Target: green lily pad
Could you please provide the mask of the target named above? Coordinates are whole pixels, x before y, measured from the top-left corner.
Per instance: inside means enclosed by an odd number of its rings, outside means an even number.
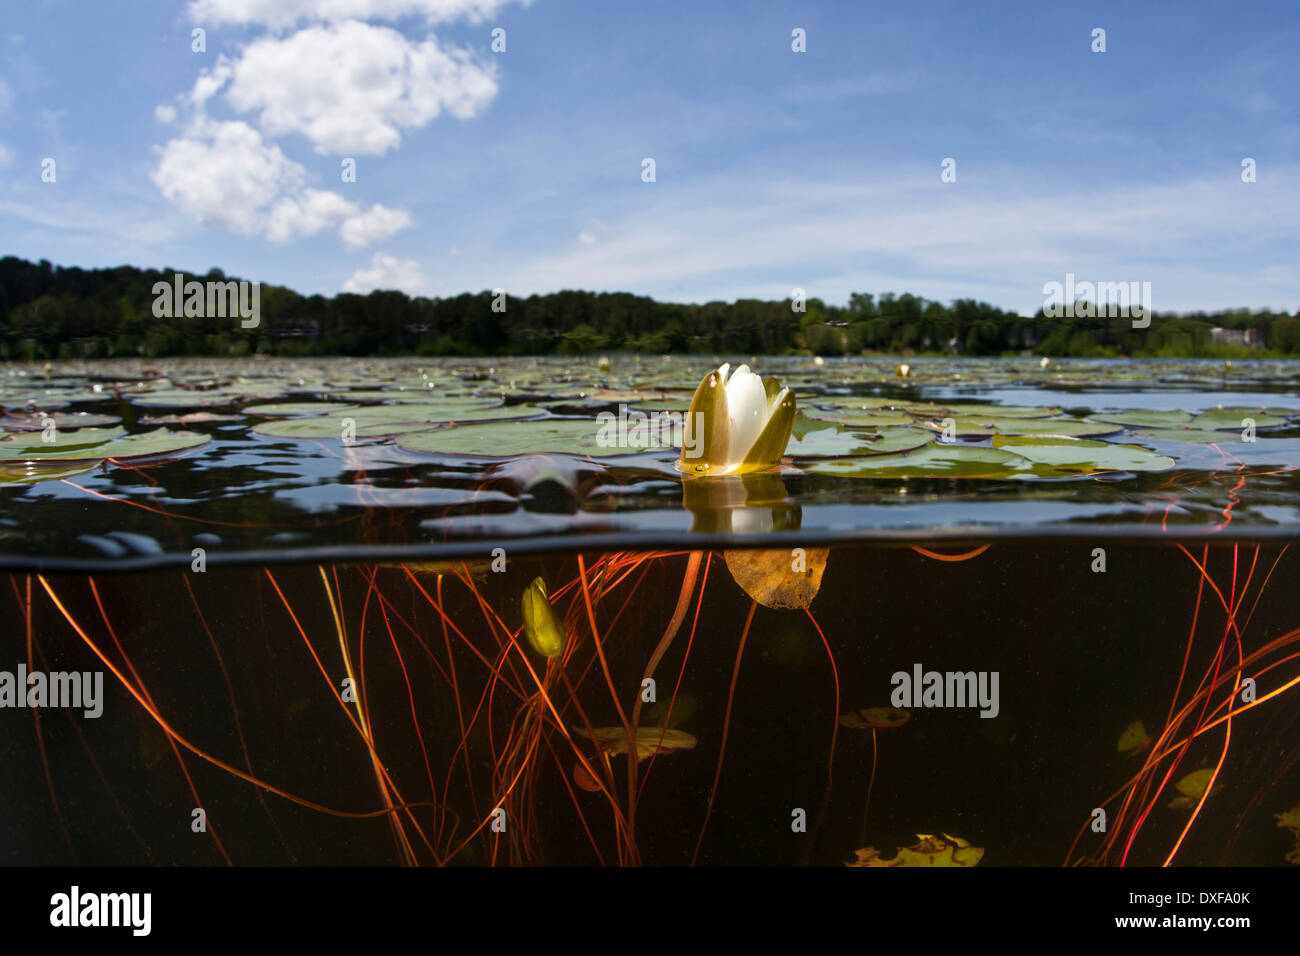
[[[933,441],[933,435],[924,430],[910,427],[886,427],[877,431],[831,425],[791,438],[784,454],[798,458],[823,457],[842,457],[891,454],[921,447]]]
[[[1179,410],[1162,411],[1158,410],[1133,410],[1111,413],[1098,413],[1088,417],[1087,421],[1106,422],[1136,427],[1163,428],[1177,428],[1188,424],[1193,419],[1189,413]]]
[[[455,422],[510,420],[540,415],[542,410],[530,405],[497,405],[440,403],[436,404],[406,404],[371,406],[356,406],[323,416],[308,418],[291,418],[260,423],[251,429],[252,433],[273,438],[308,439],[341,439],[347,419],[355,426],[355,437],[381,437],[428,429],[433,425]]]
[[[952,419],[954,430],[952,434],[957,438],[989,437],[995,435],[1054,435],[1066,437],[1075,437],[1104,435],[1120,431],[1121,427],[1115,424],[1088,422],[1064,419],[996,418],[992,417],[974,418],[957,417]],[[941,434],[944,432],[945,419],[939,418],[917,422],[919,426]]]
[[[964,418],[1023,419],[1033,419],[1048,418],[1061,414],[1062,409],[1058,407],[1020,406],[977,404],[961,404],[951,406],[951,411]]]
[[[26,432],[0,439],[0,461],[82,460],[106,457],[97,453],[99,449],[124,433],[121,428],[84,428],[67,431],[56,431],[52,441],[45,441],[42,432]]]
[[[0,462],[0,486],[16,486],[37,484],[46,481],[64,479],[93,470],[99,465],[98,461],[80,461],[76,462]]]
[[[356,407],[345,403],[311,402],[295,402],[291,403],[273,403],[258,405],[247,406],[243,409],[247,414],[271,416],[317,416],[329,414]]]
[[[467,455],[502,458],[528,454],[566,454],[596,457],[609,457],[677,447],[662,443],[658,439],[668,440],[668,435],[658,436],[651,432],[632,433],[623,446],[601,444],[610,437],[601,438],[602,424],[594,419],[553,419],[540,421],[480,423],[403,435],[396,440],[399,447],[414,452],[426,454]],[[634,442],[648,442],[645,446],[634,446]]]
[[[1051,466],[1056,469],[1077,469],[1082,473],[1105,471],[1154,472],[1168,470],[1176,465],[1172,458],[1156,454],[1140,446],[1053,436],[1022,436],[1008,437],[998,436],[993,439],[994,447],[1012,452],[1032,462]]]
[[[1245,428],[1244,419],[1252,419],[1257,429],[1278,427],[1288,424],[1287,419],[1268,413],[1262,409],[1238,407],[1224,407],[1205,411],[1190,420],[1193,427],[1210,430],[1241,431]]]
[[[1234,435],[1225,431],[1213,431],[1201,429],[1183,428],[1173,428],[1171,429],[1143,429],[1134,433],[1134,437],[1139,440],[1177,441],[1195,443],[1232,443],[1240,440],[1240,435]]]
[[[91,427],[100,427],[119,424],[121,420],[120,416],[82,412],[56,412],[20,412],[9,414],[0,419],[0,427],[16,430],[41,430],[45,428],[47,419],[52,420],[57,431],[61,430]]]
[[[815,462],[802,466],[805,471],[815,474],[843,477],[893,479],[902,478],[1010,478],[1033,472],[1031,463],[1018,455],[997,449],[970,445],[945,445],[931,444],[912,452],[870,458],[836,459]]]
[[[58,434],[54,442],[43,442],[38,435],[15,436],[0,442],[0,462],[82,461],[144,457],[169,454],[199,446],[209,441],[208,436],[186,431],[169,431],[161,427],[149,432],[125,436],[118,429],[95,429],[88,428]]]
[[[901,412],[885,411],[857,411],[847,409],[813,410],[806,416],[815,421],[833,422],[847,427],[877,429],[889,426],[900,426],[912,424],[913,418]]]

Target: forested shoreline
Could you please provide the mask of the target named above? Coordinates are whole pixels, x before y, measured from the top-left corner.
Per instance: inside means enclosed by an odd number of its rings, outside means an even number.
[[[867,353],[901,354],[1204,357],[1300,356],[1300,314],[1245,309],[1176,315],[1155,311],[1148,328],[1135,329],[1130,318],[1022,316],[970,298],[944,303],[909,295],[855,293],[844,306],[808,298],[801,311],[790,301],[741,300],[700,304],[665,303],[634,294],[567,291],[524,297],[504,296],[488,291],[445,298],[412,297],[397,291],[304,296],[282,286],[260,285],[257,327],[241,329],[239,317],[156,316],[156,283],[172,284],[177,270],[122,267],[88,270],[6,257],[0,260],[0,358],[13,360],[210,355],[469,355],[584,354],[603,352],[845,355]],[[185,279],[220,283],[235,279],[214,268],[204,275],[185,274]]]

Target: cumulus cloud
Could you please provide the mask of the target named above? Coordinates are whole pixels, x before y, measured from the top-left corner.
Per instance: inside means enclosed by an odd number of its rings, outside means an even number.
[[[191,123],[186,133],[163,146],[152,178],[162,193],[177,209],[206,225],[216,225],[247,235],[262,235],[277,244],[336,228],[345,245],[352,249],[380,241],[413,224],[409,213],[376,204],[367,209],[335,192],[305,187],[305,168],[287,157],[278,146],[266,143],[256,129],[240,121],[219,122],[199,118]]]
[[[181,211],[205,224],[222,226],[241,233],[252,234],[263,230],[267,207],[284,191],[301,187],[303,168],[285,156],[278,146],[265,144],[259,132],[246,123],[202,121],[194,125],[190,135],[172,140],[162,147],[159,163],[153,173],[153,180],[165,197]]]
[[[424,275],[417,261],[397,258],[382,252],[377,252],[373,255],[370,267],[357,270],[343,285],[343,291],[362,294],[378,289],[402,291],[412,295],[427,294],[432,285]]]
[[[381,204],[376,204],[365,212],[356,212],[343,221],[339,231],[340,237],[348,248],[357,248],[382,241],[413,224],[412,217],[404,210],[386,207]]]
[[[239,112],[256,112],[261,130],[272,137],[297,132],[311,140],[318,153],[351,154],[383,154],[401,143],[401,130],[424,126],[444,111],[466,120],[485,107],[497,93],[494,65],[478,65],[467,51],[441,46],[434,36],[416,44],[392,28],[347,21],[303,29],[286,38],[265,37],[251,43],[233,65],[233,78],[225,99]]]
[[[255,24],[277,29],[289,27],[301,22],[315,22],[348,19],[368,19],[392,21],[408,17],[420,17],[430,23],[465,19],[471,22],[480,22],[496,14],[498,10],[516,1],[526,6],[531,0],[193,0],[189,7],[190,17],[196,23],[214,23]]]

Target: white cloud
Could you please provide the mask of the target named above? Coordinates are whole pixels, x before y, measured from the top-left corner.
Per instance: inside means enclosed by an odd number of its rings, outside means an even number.
[[[494,64],[477,64],[466,50],[441,46],[435,36],[416,44],[394,29],[346,20],[337,24],[309,27],[284,38],[264,37],[248,45],[233,65],[227,101],[240,112],[257,112],[260,128],[270,136],[301,132],[312,141],[318,153],[351,154],[381,154],[401,144],[401,130],[425,126],[444,110],[461,119],[468,119],[491,102],[497,91]],[[221,76],[219,64],[208,84]]]
[[[721,296],[785,296],[797,285],[831,302],[845,302],[850,291],[908,291],[943,299],[970,295],[1030,314],[1043,302],[1042,285],[1073,271],[1081,281],[1151,281],[1157,310],[1269,303],[1291,309],[1300,293],[1300,271],[1278,250],[1295,241],[1292,211],[1300,205],[1300,169],[1278,170],[1268,191],[1243,186],[1231,176],[1083,190],[1069,183],[1028,190],[1013,171],[989,171],[984,181],[1006,184],[1005,188],[962,191],[903,171],[878,171],[870,183],[848,176],[755,185],[756,178],[733,173],[704,179],[645,210],[612,222],[605,233],[588,224],[582,231],[600,242],[559,245],[530,258],[512,250],[508,263],[489,263],[492,283],[526,294],[569,288],[625,289],[675,301],[700,301]],[[487,284],[486,274],[462,276],[467,289]],[[1236,254],[1224,258],[1223,242],[1231,241]]]
[[[12,161],[14,157],[13,150],[7,146],[2,142],[0,142],[0,168],[8,166]]]
[[[374,19],[392,21],[406,17],[421,17],[428,23],[465,19],[471,22],[481,22],[515,1],[526,6],[531,0],[193,0],[188,9],[193,22],[256,24],[278,29],[291,26],[299,22],[329,21],[347,19]]]
[[[278,146],[266,143],[258,131],[242,121],[216,122],[200,117],[191,123],[185,134],[164,145],[152,178],[165,198],[181,211],[206,225],[216,225],[247,235],[263,235],[272,242],[283,243],[334,228],[349,249],[383,240],[413,223],[409,213],[377,204],[366,210],[338,193],[305,187],[305,168],[285,156]]]
[[[160,123],[169,124],[175,121],[177,117],[177,110],[173,106],[165,104],[160,104],[155,107],[154,112],[155,119]]]
[[[359,269],[343,285],[343,291],[362,294],[378,289],[396,289],[412,295],[427,294],[433,286],[424,275],[417,261],[400,259],[382,252],[377,252],[373,255],[370,268]]]
[[[208,225],[217,225],[246,234],[255,234],[265,228],[266,210],[282,192],[299,188],[304,174],[303,167],[287,158],[278,146],[265,144],[257,131],[244,122],[216,122],[201,120],[195,124],[191,135],[171,140],[162,148],[159,163],[151,176],[164,197],[181,211]]]
[[[357,248],[382,241],[413,224],[412,216],[404,210],[386,207],[381,204],[376,204],[366,212],[353,214],[342,223],[339,232],[341,239],[348,248]]]
[[[282,243],[291,241],[301,236],[310,236],[334,226],[355,214],[356,205],[337,193],[309,188],[298,196],[286,196],[279,199],[270,209],[266,227],[267,238],[274,242]]]

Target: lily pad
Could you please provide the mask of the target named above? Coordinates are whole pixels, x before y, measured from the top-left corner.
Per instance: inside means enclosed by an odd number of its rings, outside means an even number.
[[[1120,426],[1114,424],[1078,421],[1069,419],[996,418],[992,417],[978,418],[957,417],[951,420],[953,437],[962,438],[989,437],[996,434],[1005,435],[1051,435],[1069,437],[1094,436],[1114,433],[1121,430]],[[948,420],[936,418],[918,422],[919,426],[943,434]]]
[[[435,405],[405,404],[386,406],[354,406],[325,416],[267,421],[254,426],[252,432],[266,437],[308,439],[341,438],[346,421],[350,419],[355,426],[355,437],[378,437],[427,430],[433,425],[456,422],[526,418],[540,414],[542,410],[530,405],[458,405],[444,403]]]
[[[47,427],[48,421],[53,421],[56,430],[63,430],[90,427],[100,427],[119,424],[121,420],[120,416],[82,412],[56,412],[19,412],[10,414],[0,418],[0,427],[15,430],[41,430]]]
[[[60,434],[54,442],[46,443],[28,436],[0,441],[0,461],[84,461],[161,456],[197,447],[210,441],[207,436],[187,431],[170,431],[160,428],[150,432],[118,437],[121,431],[108,429],[80,429],[66,435]]]
[[[1184,426],[1191,422],[1192,417],[1189,413],[1179,410],[1132,410],[1110,413],[1098,413],[1088,417],[1089,421],[1114,423],[1133,427],[1156,428],[1176,428]]]
[[[405,450],[424,454],[469,455],[502,458],[528,454],[563,454],[603,457],[642,453],[649,450],[664,450],[675,446],[663,443],[673,437],[648,430],[635,431],[623,436],[626,440],[621,446],[617,443],[618,435],[611,429],[602,437],[602,424],[594,419],[552,419],[543,421],[481,423],[403,435],[398,440],[398,445]]]
[[[801,467],[809,473],[842,477],[891,479],[902,478],[1009,478],[1032,471],[1031,463],[1018,455],[997,449],[978,446],[930,444],[913,452],[869,458],[839,459],[816,461]]]
[[[1240,407],[1226,407],[1205,411],[1191,419],[1192,427],[1210,430],[1242,431],[1246,426],[1244,419],[1251,419],[1257,429],[1279,427],[1288,424],[1287,419],[1279,416],[1270,414],[1263,409]]]
[[[1032,462],[1053,466],[1056,470],[1065,467],[1075,468],[1088,473],[1103,470],[1138,472],[1154,472],[1167,470],[1175,466],[1174,460],[1139,446],[1056,436],[1021,436],[1007,437],[997,436],[992,440],[995,447],[1012,452]]]
[[[908,427],[887,427],[876,431],[831,425],[830,427],[815,430],[798,437],[793,436],[786,449],[786,455],[798,458],[833,458],[891,454],[919,448],[930,443],[934,436],[925,430]]]
[[[253,415],[278,416],[297,416],[301,415],[316,416],[329,414],[356,407],[345,403],[309,402],[293,402],[291,403],[271,403],[259,405],[251,405],[244,408],[245,413]]]

